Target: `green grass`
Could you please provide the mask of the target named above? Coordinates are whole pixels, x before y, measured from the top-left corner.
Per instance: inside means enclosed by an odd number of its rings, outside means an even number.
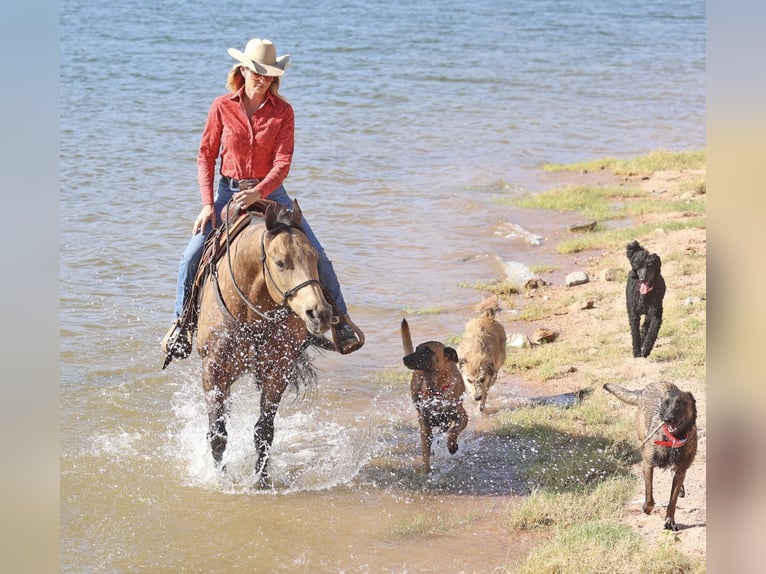
[[[559,268],[558,266],[548,265],[536,265],[534,264],[529,266],[530,271],[537,276],[552,272],[558,270]]]
[[[593,250],[614,248],[621,245],[623,246],[633,239],[649,236],[661,228],[667,232],[680,230],[688,228],[706,228],[706,221],[704,217],[691,217],[687,219],[672,221],[668,221],[661,224],[653,223],[623,227],[596,233],[580,234],[569,239],[560,241],[557,245],[557,252],[564,254],[569,254]]]
[[[706,154],[704,150],[676,152],[660,149],[639,157],[624,160],[612,158],[604,158],[579,163],[563,164],[547,163],[543,165],[543,170],[552,172],[561,171],[594,172],[607,169],[618,175],[634,175],[666,170],[681,170],[700,169],[706,165]]]
[[[497,281],[499,282],[487,283],[480,282],[476,283],[471,283],[465,282],[461,283],[461,287],[469,287],[481,291],[495,294],[501,297],[507,297],[521,293],[521,287],[509,281]]]
[[[433,307],[417,309],[408,307],[403,310],[404,313],[408,315],[437,315],[445,313],[449,310],[443,307]]]
[[[506,525],[509,530],[533,530],[546,529],[553,526],[562,528],[593,520],[619,520],[623,515],[625,505],[633,494],[637,480],[632,477],[618,477],[600,482],[592,489],[572,492],[558,493],[547,490],[536,491],[521,504],[515,507],[508,513]]]
[[[459,512],[455,511],[445,515],[439,514],[433,515],[429,514],[417,513],[396,523],[393,527],[393,534],[398,538],[410,537],[425,538],[443,536],[462,531],[478,520],[479,516],[474,512]]]
[[[504,571],[517,574],[694,574],[707,571],[704,561],[686,556],[674,547],[672,535],[668,535],[668,541],[658,546],[648,546],[640,536],[625,526],[606,521],[588,521],[560,531],[551,541],[534,548],[522,563]]]
[[[581,493],[593,487],[609,477],[629,475],[630,465],[638,460],[633,429],[631,421],[613,415],[607,407],[605,394],[600,389],[592,398],[566,409],[555,406],[527,407],[499,415],[495,432],[520,445],[520,458],[528,486],[534,491]]]
[[[618,186],[609,186],[599,187],[579,185],[550,190],[544,192],[516,197],[510,197],[507,201],[519,207],[534,209],[545,209],[560,212],[579,212],[586,218],[601,221],[627,216],[623,200],[629,198],[645,196],[645,192],[633,188]]]

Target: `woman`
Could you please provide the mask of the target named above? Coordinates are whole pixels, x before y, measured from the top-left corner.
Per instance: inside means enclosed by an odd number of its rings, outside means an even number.
[[[247,44],[244,52],[231,48],[227,51],[237,62],[228,73],[227,86],[231,93],[217,97],[211,104],[202,137],[197,161],[199,188],[203,206],[193,225],[192,237],[184,253],[179,267],[175,311],[176,318],[162,342],[162,351],[182,358],[189,355],[191,348],[191,325],[184,331],[180,319],[198,268],[206,238],[220,220],[221,211],[230,199],[243,210],[262,197],[288,207],[293,205],[282,184],[290,169],[294,147],[294,113],[292,107],[279,93],[280,80],[289,60],[289,54],[277,58],[275,45],[270,40],[252,39]],[[364,334],[351,322],[332,264],[304,217],[301,226],[319,254],[318,269],[321,282],[336,304],[338,316],[333,319],[333,337],[336,350],[345,354],[360,348],[364,342]],[[215,198],[213,192],[216,163],[220,154],[220,176]]]

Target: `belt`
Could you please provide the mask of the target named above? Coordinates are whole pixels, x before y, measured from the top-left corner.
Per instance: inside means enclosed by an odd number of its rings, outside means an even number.
[[[251,178],[237,180],[226,176],[221,175],[221,180],[232,190],[236,190],[243,191],[254,188],[256,185],[262,181],[261,179]]]

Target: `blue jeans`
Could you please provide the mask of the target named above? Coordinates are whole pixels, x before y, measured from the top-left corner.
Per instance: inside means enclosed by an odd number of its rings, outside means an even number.
[[[203,231],[192,236],[182,256],[178,272],[175,308],[175,316],[180,318],[186,297],[191,290],[201,258],[206,238],[213,229],[209,223]],[[301,225],[310,242],[319,254],[318,269],[320,281],[334,299],[342,313],[346,313],[347,309],[335,271],[331,262],[310,227],[304,214]],[[215,199],[214,206],[217,222],[221,222],[221,212],[237,189],[232,189],[222,179],[219,184]],[[283,186],[279,186],[267,198],[287,207],[292,207],[292,202]]]

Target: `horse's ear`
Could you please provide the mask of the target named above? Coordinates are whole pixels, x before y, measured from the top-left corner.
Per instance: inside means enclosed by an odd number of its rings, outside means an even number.
[[[267,230],[271,230],[275,226],[277,218],[276,211],[274,205],[270,204],[266,208],[264,214],[264,218]]]
[[[292,220],[292,225],[300,226],[302,219],[302,213],[298,203],[297,199],[293,199]]]

